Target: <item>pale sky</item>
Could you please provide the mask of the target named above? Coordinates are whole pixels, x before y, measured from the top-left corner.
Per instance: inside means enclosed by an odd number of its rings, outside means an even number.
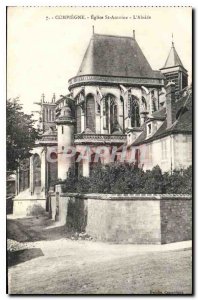
[[[21,103],[23,103],[25,112],[29,113],[39,108],[32,103],[40,100],[42,92],[46,95],[46,100],[50,101],[54,92],[57,98],[62,94],[68,94],[67,84],[68,79],[75,76],[79,68],[90,39],[92,35],[92,25],[95,25],[95,33],[129,36],[133,36],[133,30],[136,30],[136,39],[148,61],[153,69],[157,70],[163,66],[170,50],[173,32],[175,47],[184,65],[189,74],[189,83],[191,82],[192,66],[192,29],[191,8],[179,7],[181,8],[135,8],[131,7],[127,8],[82,8],[78,7],[74,8],[62,7],[8,7],[7,34],[7,74],[8,78],[7,83],[7,92],[8,98],[20,96]],[[90,16],[125,16],[132,17],[127,20],[114,20],[106,19],[93,21]],[[64,19],[55,19],[55,16],[78,15],[85,15],[86,20]],[[133,19],[134,15],[150,16],[152,19]],[[52,19],[46,20],[47,16]]]

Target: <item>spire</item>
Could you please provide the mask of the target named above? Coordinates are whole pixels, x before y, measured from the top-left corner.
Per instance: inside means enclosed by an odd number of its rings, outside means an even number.
[[[44,92],[41,96],[41,102],[44,103],[45,101],[45,97]]]
[[[52,99],[52,103],[55,103],[56,97],[54,92]]]
[[[165,63],[165,64],[162,69],[165,68],[167,68],[177,66],[182,66],[183,68],[183,65],[179,56],[175,48],[173,38],[173,33],[172,35],[172,46],[167,59]]]

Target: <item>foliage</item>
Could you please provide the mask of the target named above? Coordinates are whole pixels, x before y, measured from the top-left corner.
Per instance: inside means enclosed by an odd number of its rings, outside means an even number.
[[[174,170],[171,174],[162,172],[159,166],[155,166],[152,170],[145,171],[137,168],[132,164],[112,163],[114,164],[102,165],[96,165],[91,172],[90,177],[76,176],[73,172],[69,171],[68,178],[63,183],[63,192],[92,193],[100,193],[127,194],[131,193],[154,194],[163,194],[167,193],[171,194],[175,193],[180,194],[188,194],[192,193],[192,166],[185,170]]]
[[[22,110],[22,106],[19,102],[19,98],[14,98],[16,99],[11,99],[7,100],[6,108],[7,120],[6,124],[7,138],[6,142],[7,146],[7,171],[12,172],[16,170],[19,165],[20,161],[30,156],[30,151],[34,146],[35,140],[39,138],[39,132],[34,126],[34,121],[32,118],[33,115],[25,114]]]

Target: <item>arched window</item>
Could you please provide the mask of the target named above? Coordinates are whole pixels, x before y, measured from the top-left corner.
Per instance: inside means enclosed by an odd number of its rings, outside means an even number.
[[[106,95],[106,96],[104,100],[103,109],[103,129],[109,130],[108,131],[108,133],[112,133],[117,129],[118,125],[118,108],[117,103],[114,96],[110,94]]]
[[[103,129],[108,130],[109,117],[108,108],[108,102],[106,98],[105,99],[105,100],[103,104]]]
[[[155,98],[155,94],[154,90],[151,91],[152,105],[152,112],[155,112],[157,109],[157,99]]]
[[[154,99],[153,102],[153,111],[154,113],[157,109],[156,105],[156,101]]]
[[[140,127],[140,112],[139,103],[139,99],[133,95],[129,95],[129,102],[130,106],[129,115],[130,119],[131,127]]]
[[[95,132],[95,102],[94,95],[92,94],[88,94],[86,98],[86,128],[88,128],[92,131]]]

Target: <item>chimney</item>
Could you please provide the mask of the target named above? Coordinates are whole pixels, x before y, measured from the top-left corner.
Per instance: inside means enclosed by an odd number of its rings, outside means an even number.
[[[135,40],[135,30],[133,30],[133,37]]]
[[[176,120],[176,108],[175,97],[175,83],[173,82],[169,82],[166,86],[166,106],[167,124],[167,128],[170,128],[172,125]]]

